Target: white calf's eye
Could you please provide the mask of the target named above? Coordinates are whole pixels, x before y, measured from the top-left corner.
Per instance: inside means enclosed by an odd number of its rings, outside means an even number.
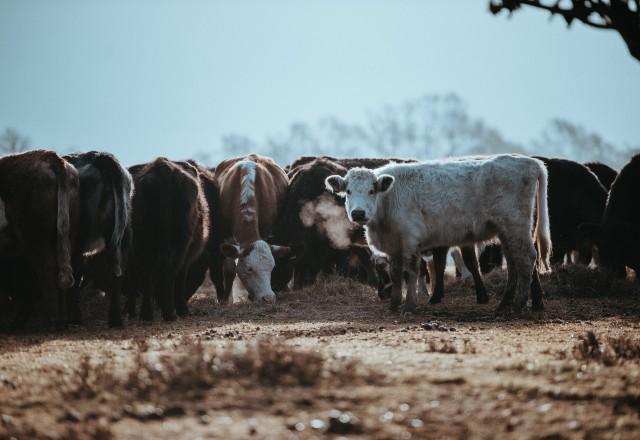
[[[350,192],[352,191],[348,190],[345,192],[349,195],[352,193]]]

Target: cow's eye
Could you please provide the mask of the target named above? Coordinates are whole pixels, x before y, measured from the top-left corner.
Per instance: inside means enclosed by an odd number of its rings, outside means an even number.
[[[351,191],[350,190],[346,190],[347,195],[350,195],[351,193]]]
[[[373,195],[374,194],[374,190],[370,190],[369,193],[369,195]]]

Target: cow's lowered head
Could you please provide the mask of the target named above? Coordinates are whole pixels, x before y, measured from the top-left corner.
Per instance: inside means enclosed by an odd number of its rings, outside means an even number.
[[[250,244],[243,246],[227,243],[221,245],[222,254],[226,257],[237,261],[236,268],[236,272],[247,291],[250,299],[257,301],[262,301],[275,304],[276,296],[271,287],[271,273],[275,266],[275,259],[283,257],[291,253],[291,248],[287,246],[270,245],[265,240],[258,240]]]
[[[346,195],[345,204],[345,208],[350,221],[363,225],[367,223],[371,218],[374,212],[377,197],[386,192],[392,187],[395,179],[392,175],[382,174],[377,176],[373,170],[362,168],[352,168],[344,178],[338,175],[329,176],[325,181],[327,189],[336,193]]]

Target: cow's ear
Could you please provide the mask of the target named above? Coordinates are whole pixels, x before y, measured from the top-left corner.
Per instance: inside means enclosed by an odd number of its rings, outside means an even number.
[[[288,246],[270,245],[270,247],[272,254],[274,258],[283,258],[291,254],[292,248]]]
[[[603,228],[601,224],[590,222],[586,222],[578,225],[578,242],[582,242],[585,240],[589,240],[597,243],[601,241],[602,236],[603,232]]]
[[[393,184],[395,180],[393,176],[385,174],[381,174],[377,179],[374,185],[376,192],[383,193],[389,190]]]
[[[227,243],[225,243],[220,246],[221,252],[225,257],[229,258],[236,259],[239,257],[240,253],[240,247],[236,245]]]
[[[333,175],[326,178],[325,183],[327,190],[331,191],[336,194],[346,191],[346,180],[342,177],[338,175]]]

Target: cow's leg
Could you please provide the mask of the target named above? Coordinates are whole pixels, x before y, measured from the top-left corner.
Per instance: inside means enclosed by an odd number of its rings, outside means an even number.
[[[390,273],[392,284],[392,288],[390,304],[390,309],[393,311],[397,311],[402,301],[403,270],[403,258],[400,256],[390,256]]]
[[[158,285],[160,280],[157,280],[152,276],[148,277],[145,277],[140,284],[140,290],[142,294],[141,319],[145,321],[153,321],[153,305],[154,295],[156,292],[156,286]]]
[[[188,302],[192,295],[187,290],[186,286],[187,272],[188,268],[183,267],[178,273],[175,279],[175,286],[174,290],[175,304],[177,314],[182,317],[188,315],[189,311],[188,306]],[[204,273],[203,276],[204,279]]]
[[[123,276],[116,276],[114,272],[109,275],[110,279],[108,284],[109,288],[109,308],[108,321],[109,327],[123,327],[123,321],[121,312],[120,299],[122,292]]]
[[[223,277],[223,290],[222,295],[218,294],[218,302],[221,304],[228,304],[231,297],[233,288],[233,284],[236,274],[236,265],[234,260],[230,258],[224,258],[222,270]]]
[[[446,260],[448,251],[448,247],[442,247],[433,249],[433,257],[434,273],[430,274],[435,280],[435,284],[433,290],[433,294],[429,302],[432,304],[440,303],[444,296],[444,276],[446,265]]]
[[[555,265],[558,264],[563,264],[566,254],[567,256],[567,262],[569,265],[572,261],[571,256],[571,250],[565,238],[554,237],[552,241],[552,253],[550,259],[551,264]]]
[[[403,311],[406,312],[414,312],[417,306],[417,291],[416,293],[418,273],[419,269],[418,264],[421,258],[419,254],[412,254],[404,257],[403,265],[406,276],[407,292],[405,305]]]
[[[536,262],[533,272],[531,284],[531,289],[532,309],[536,311],[544,310],[543,291],[540,282],[539,276],[538,263]]]
[[[157,285],[157,289],[161,311],[162,317],[164,321],[174,321],[177,319],[176,312],[176,290],[175,290],[177,275],[171,271],[170,271],[162,275],[159,283]]]
[[[479,268],[475,247],[476,246],[464,246],[460,248],[460,250],[464,264],[471,274],[473,276],[477,299],[477,303],[482,304],[487,304],[489,301],[486,290]]]
[[[82,324],[82,315],[80,305],[80,299],[81,291],[80,284],[82,280],[83,266],[83,261],[81,256],[77,256],[73,259],[74,281],[74,285],[67,290],[67,311],[69,324],[74,324],[78,325]]]
[[[522,230],[520,234],[513,236],[509,241],[509,249],[512,254],[512,257],[516,266],[516,271],[517,283],[512,308],[514,312],[520,313],[527,303],[531,286],[533,273],[535,267],[537,255],[536,249],[528,228]]]
[[[517,268],[510,249],[501,237],[502,242],[501,246],[503,254],[507,263],[507,282],[504,290],[503,297],[498,307],[498,313],[504,313],[510,310],[513,302],[517,281]]]
[[[429,297],[429,292],[428,288],[427,283],[428,272],[426,262],[421,256],[418,264],[419,265],[418,286],[418,295],[421,296]]]
[[[189,301],[191,297],[195,294],[202,285],[204,281],[207,270],[209,266],[209,254],[205,252],[190,265],[187,268],[184,282],[183,293],[185,304]]]
[[[44,251],[36,260],[37,261],[35,269],[39,287],[42,297],[42,319],[44,325],[53,324],[56,330],[63,330],[66,326],[65,314],[66,308],[66,293],[58,288],[58,271],[57,264],[54,253]]]
[[[224,287],[223,266],[223,262],[221,256],[217,256],[212,258],[211,263],[209,267],[209,276],[215,288],[218,299],[220,302],[220,298],[224,295]]]

